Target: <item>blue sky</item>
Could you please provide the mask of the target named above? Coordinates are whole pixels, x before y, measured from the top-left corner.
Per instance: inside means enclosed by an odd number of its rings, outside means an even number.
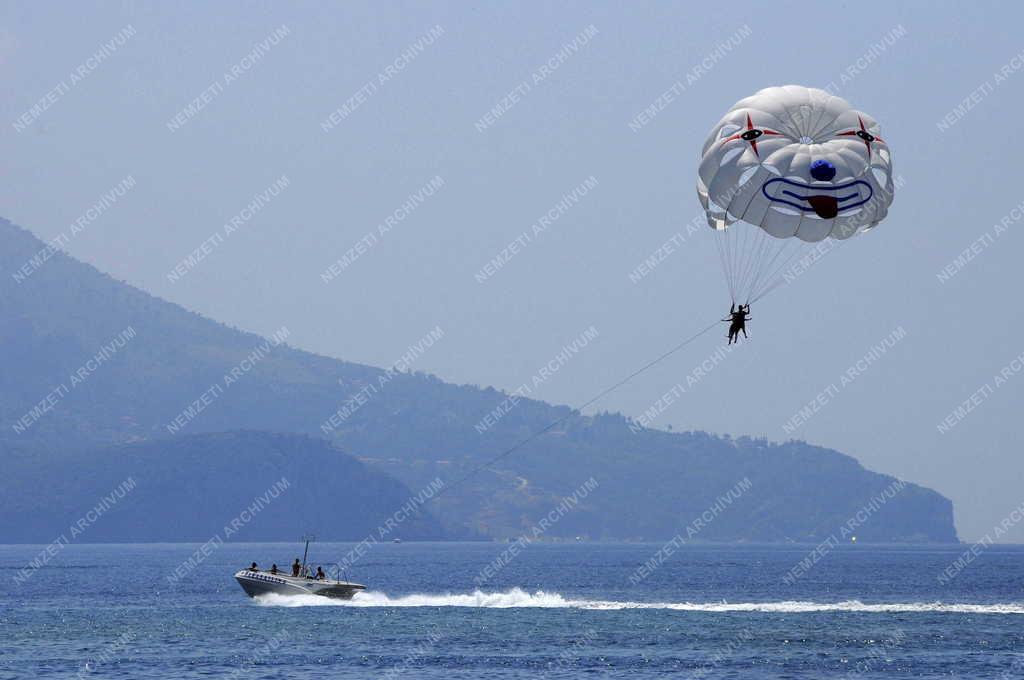
[[[751,342],[732,352],[655,419],[653,426],[805,439],[854,455],[864,466],[934,487],[954,500],[962,539],[979,539],[1024,502],[1019,426],[1024,383],[1014,360],[1024,352],[1024,317],[1018,309],[1021,202],[1017,117],[1024,100],[1023,9],[1017,3],[797,3],[702,5],[691,3],[513,5],[453,3],[310,3],[122,4],[4,3],[0,16],[0,137],[4,158],[0,213],[46,239],[56,238],[126,177],[134,186],[64,244],[69,253],[132,284],[219,320],[268,335],[286,325],[296,346],[349,360],[387,366],[436,326],[445,334],[414,366],[451,381],[515,389],[591,326],[598,336],[530,396],[576,405],[726,312],[729,300],[710,233],[687,228],[699,211],[693,185],[698,154],[709,129],[735,101],[766,86],[793,83],[829,88],[880,121],[902,183],[888,218],[877,230],[839,246],[755,307]],[[711,333],[595,405],[638,416],[719,350],[723,339]],[[482,282],[480,270],[570,193],[592,178],[586,194]],[[673,251],[648,274],[633,281],[629,273],[667,241]],[[842,375],[895,333],[900,338],[837,390]],[[636,117],[669,90],[673,98],[641,126]],[[792,417],[816,398],[825,404],[793,430]],[[174,268],[199,248],[209,251],[175,278]],[[350,262],[335,276],[321,276],[348,253]],[[1014,526],[1003,539],[1024,543],[1024,527]]]

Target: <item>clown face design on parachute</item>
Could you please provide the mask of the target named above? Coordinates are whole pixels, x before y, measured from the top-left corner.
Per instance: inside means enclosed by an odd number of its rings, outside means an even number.
[[[876,226],[885,216],[894,194],[891,153],[873,117],[852,108],[846,101],[819,89],[791,86],[766,88],[734,105],[713,129],[704,146],[698,174],[698,193],[711,227],[720,230],[739,220],[760,227],[776,238],[796,237],[804,241],[818,241],[830,237],[843,239]]]

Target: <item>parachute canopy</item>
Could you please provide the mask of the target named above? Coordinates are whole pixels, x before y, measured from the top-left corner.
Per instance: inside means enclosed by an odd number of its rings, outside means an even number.
[[[713,128],[704,146],[698,173],[697,192],[710,226],[716,231],[716,242],[733,299],[748,302],[763,296],[778,283],[777,278],[786,265],[801,251],[800,244],[817,242],[827,238],[845,239],[875,227],[886,215],[894,193],[891,153],[873,117],[852,108],[848,102],[819,89],[791,85],[766,88],[736,103]]]

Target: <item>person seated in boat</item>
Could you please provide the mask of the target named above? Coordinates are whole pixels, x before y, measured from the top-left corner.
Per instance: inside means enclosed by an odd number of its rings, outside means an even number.
[[[318,566],[317,569],[316,576],[316,580],[326,580],[326,576],[321,566]]]
[[[292,566],[292,577],[298,577],[302,568],[299,558],[296,558]]]
[[[251,565],[249,569],[249,570],[254,572],[258,572],[259,570],[256,562],[254,560]]]
[[[270,573],[274,575],[278,574],[278,569],[276,563],[273,563],[271,569],[270,568]]]

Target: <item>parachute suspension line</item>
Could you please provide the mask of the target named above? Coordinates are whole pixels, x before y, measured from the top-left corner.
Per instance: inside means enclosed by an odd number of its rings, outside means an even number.
[[[783,272],[796,257],[804,253],[806,249],[798,246],[792,254],[776,270],[774,279],[760,295],[761,298],[770,291],[786,283],[787,283]]]
[[[723,232],[729,260],[729,270],[727,274],[729,279],[729,286],[732,287],[732,298],[734,302],[736,298],[736,254],[738,250],[736,243],[736,233],[731,227],[725,227]]]
[[[756,268],[755,274],[748,288],[748,293],[747,304],[749,304],[758,293],[760,288],[764,281],[766,273],[769,272],[781,253],[789,248],[789,239],[778,239],[766,234],[764,236],[766,245]]]
[[[742,284],[742,291],[741,298],[745,298],[745,302],[749,303],[753,290],[752,286],[756,276],[760,273],[762,264],[766,253],[771,245],[770,237],[763,233],[754,237],[755,243],[751,250],[751,254],[747,268],[743,275]]]
[[[772,237],[772,242],[771,257],[768,258],[758,273],[757,277],[751,287],[751,300],[757,297],[759,290],[764,283],[766,274],[771,270],[772,266],[778,259],[780,255],[790,248],[790,241],[776,239]]]
[[[723,237],[729,249],[726,259],[728,264],[725,268],[725,273],[734,302],[749,302],[753,296],[755,283],[761,276],[766,260],[772,252],[775,240],[757,227],[744,224],[735,224],[725,230]]]
[[[789,248],[790,241],[786,239],[781,239],[772,257],[764,267],[755,280],[751,287],[752,296],[756,297],[759,291],[759,287],[766,281],[773,281],[770,276],[764,276],[767,272],[771,271],[774,264],[782,253]]]
[[[731,269],[731,265],[730,261],[731,253],[729,246],[728,236],[725,231],[716,229],[713,236],[722,253],[723,263],[722,269],[730,295],[733,300],[735,295],[730,274]]]
[[[719,257],[719,260],[723,273],[726,269],[726,262],[724,246],[720,239],[720,235],[716,229],[712,237],[715,249]],[[729,283],[727,277],[726,278],[726,284],[728,289]],[[731,288],[729,291],[731,296]]]
[[[753,300],[758,301],[773,291],[786,283],[785,278],[775,278],[762,289]],[[798,248],[796,252],[800,252]]]
[[[787,241],[787,246],[780,250],[780,255],[785,254],[780,263],[774,267],[770,266],[754,294],[755,299],[761,298],[769,291],[782,284],[778,277],[794,258],[803,251],[799,241],[790,247]]]
[[[732,279],[732,285],[736,292],[735,297],[742,301],[743,294],[742,283],[742,277],[743,273],[746,269],[746,261],[750,256],[750,252],[747,245],[750,240],[750,233],[745,224],[742,225],[734,224],[728,228],[735,233],[732,238],[735,249],[733,253],[733,266],[730,275]]]
[[[730,237],[733,247],[732,268],[729,273],[735,293],[734,298],[741,298],[743,292],[740,286],[741,273],[744,269],[748,253],[746,248],[746,244],[749,235],[746,230],[735,224],[727,228],[727,232],[731,233]]]
[[[739,288],[739,273],[742,268],[744,259],[746,252],[744,247],[747,234],[734,225],[729,227],[731,234],[730,238],[733,246],[733,255],[731,276],[733,280],[733,286],[736,291],[736,297],[740,297],[742,292]]]
[[[716,232],[714,238],[732,302],[748,305],[763,298],[766,294],[785,282],[777,279],[795,259],[807,250],[804,242],[795,238],[780,239],[770,235],[759,227],[738,222]]]
[[[723,271],[726,273],[726,282],[733,302],[735,302],[735,292],[732,283],[731,278],[728,274],[729,267],[725,252],[725,247],[722,241],[724,237],[720,231],[717,230],[713,237],[716,249],[718,252]]]
[[[777,288],[784,284],[784,280],[776,280],[775,282],[768,286],[758,295],[751,302],[756,302],[766,296]]]
[[[780,279],[779,275],[792,259],[801,252],[801,248],[796,245],[792,250],[770,274],[766,275],[760,283],[757,289],[753,290],[753,302],[765,296],[769,291],[773,290],[782,284],[784,280]]]
[[[690,336],[659,356],[649,361],[622,379],[603,390],[582,404],[572,410],[566,415],[551,422],[541,429],[534,432],[517,443],[469,472],[443,488],[432,498],[435,499],[474,475],[478,472],[487,468],[564,422],[577,413],[581,411],[617,389],[639,375],[661,362],[718,326],[721,322],[717,318],[714,322]]]
[[[743,284],[748,270],[752,263],[754,252],[753,244],[757,235],[753,233],[753,229],[749,228],[745,224],[742,231],[743,235],[743,244],[741,248],[742,259],[740,268],[738,274],[737,288],[741,301],[743,296]]]
[[[799,240],[793,251],[781,264],[777,266],[771,277],[766,282],[767,288],[757,296],[756,300],[763,297],[770,291],[785,283],[785,279],[778,279],[779,276],[793,260],[797,256],[805,252],[804,242]]]

